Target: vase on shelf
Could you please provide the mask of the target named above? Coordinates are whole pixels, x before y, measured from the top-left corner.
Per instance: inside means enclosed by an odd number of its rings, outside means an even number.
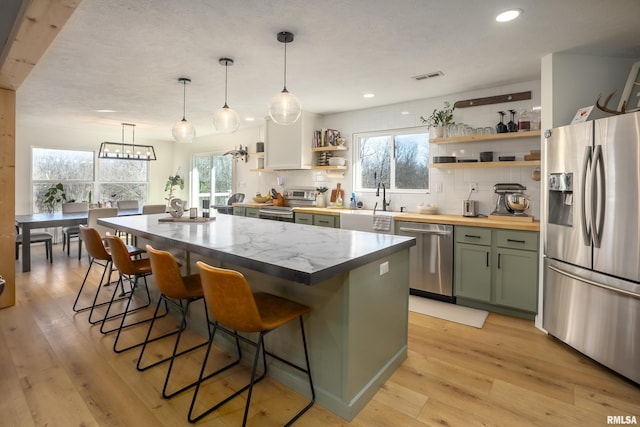
[[[433,129],[433,132],[430,132],[433,134],[433,138],[442,138],[444,134],[444,127],[442,126],[437,126],[430,128]]]

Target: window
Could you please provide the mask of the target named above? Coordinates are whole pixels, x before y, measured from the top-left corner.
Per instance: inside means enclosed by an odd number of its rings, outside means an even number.
[[[192,174],[193,182],[191,199],[196,203],[190,203],[191,206],[202,206],[201,200],[206,199],[211,200],[211,205],[226,205],[231,194],[233,181],[232,176],[232,157],[218,154],[202,154],[194,156],[193,163]]]
[[[93,189],[94,171],[94,153],[90,151],[82,151],[36,148],[32,148],[32,191],[33,199],[32,204],[34,213],[47,212],[43,196],[50,187],[59,183],[63,183],[66,199],[79,201],[88,200]]]
[[[126,200],[138,200],[141,206],[146,203],[148,188],[148,161],[100,159],[98,164],[99,170],[98,178],[95,177],[94,151],[86,151],[40,148],[32,148],[32,189],[33,199],[32,204],[34,213],[47,212],[43,196],[50,187],[60,182],[63,186],[67,200],[99,202]]]
[[[424,192],[429,190],[429,135],[420,128],[404,130],[355,134],[355,149],[357,154],[355,170],[355,186],[358,191],[376,189],[379,183],[384,184],[387,189],[409,192],[416,191]]]
[[[93,199],[97,202],[128,200],[138,200],[140,207],[146,203],[148,191],[148,161],[112,159],[99,159],[98,198]]]

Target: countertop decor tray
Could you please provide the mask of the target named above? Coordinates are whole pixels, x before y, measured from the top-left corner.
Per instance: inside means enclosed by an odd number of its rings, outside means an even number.
[[[181,217],[177,218],[171,217],[165,217],[163,218],[159,218],[158,221],[161,222],[179,222],[200,223],[208,222],[216,219],[214,217],[207,218],[203,217],[198,217],[193,219],[188,217]]]

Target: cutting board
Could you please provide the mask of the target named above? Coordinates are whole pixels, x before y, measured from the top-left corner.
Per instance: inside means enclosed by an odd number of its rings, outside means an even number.
[[[341,185],[339,182],[337,185],[337,188],[332,190],[330,200],[331,203],[335,203],[339,194],[342,199],[344,202],[344,192],[345,191],[341,190]]]

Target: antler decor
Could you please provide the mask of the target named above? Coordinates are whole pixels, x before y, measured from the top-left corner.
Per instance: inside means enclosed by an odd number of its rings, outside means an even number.
[[[598,96],[596,103],[597,108],[603,111],[611,114],[618,115],[625,114],[626,112],[626,101],[623,102],[620,110],[613,110],[608,108],[607,106],[612,97],[615,95],[615,91],[608,95],[604,102],[604,105],[600,105],[601,92]]]

